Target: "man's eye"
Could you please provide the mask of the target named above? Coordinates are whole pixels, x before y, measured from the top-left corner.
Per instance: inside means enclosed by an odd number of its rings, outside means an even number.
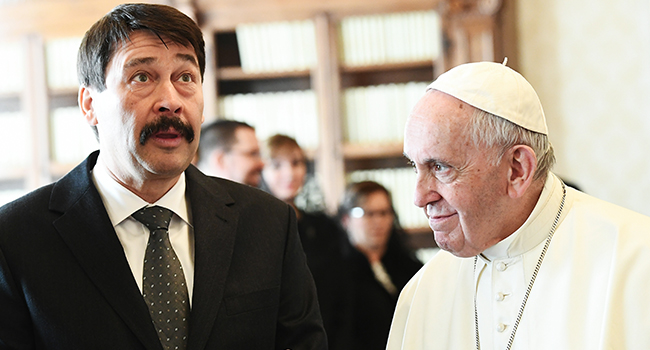
[[[183,82],[192,82],[193,80],[192,75],[190,74],[182,74],[179,80]]]
[[[149,80],[148,75],[140,73],[142,74],[137,74],[134,78],[135,81],[139,82],[143,82],[143,83],[148,81]]]
[[[439,172],[443,172],[449,169],[449,167],[445,165],[438,163],[437,162],[434,166],[434,171]]]

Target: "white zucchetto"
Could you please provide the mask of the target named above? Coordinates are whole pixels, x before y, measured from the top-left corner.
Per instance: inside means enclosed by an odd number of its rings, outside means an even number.
[[[472,106],[508,120],[522,127],[535,132],[548,135],[548,130],[542,105],[535,91],[528,81],[519,73],[503,64],[491,62],[478,62],[459,65],[442,74],[432,83],[428,86],[427,90],[434,89],[445,93],[465,102]]]

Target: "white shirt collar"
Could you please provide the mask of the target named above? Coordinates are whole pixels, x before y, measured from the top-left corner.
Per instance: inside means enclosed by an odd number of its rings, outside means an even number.
[[[186,183],[184,171],[177,182],[165,195],[156,202],[151,205],[120,184],[109,174],[108,170],[103,161],[100,153],[92,173],[93,180],[105,206],[110,219],[114,227],[118,225],[126,219],[130,217],[133,212],[143,207],[157,205],[171,210],[184,221],[190,225],[185,194]]]
[[[553,174],[549,172],[543,189],[537,203],[529,217],[521,227],[508,237],[495,245],[485,250],[482,254],[490,260],[507,257],[512,257],[520,255],[532,249],[545,240],[549,233],[559,209],[563,194],[561,181]]]

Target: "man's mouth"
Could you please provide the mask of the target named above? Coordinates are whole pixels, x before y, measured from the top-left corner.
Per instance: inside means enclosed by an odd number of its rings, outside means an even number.
[[[144,146],[147,140],[152,137],[164,140],[171,140],[180,137],[184,137],[187,141],[189,143],[193,142],[194,138],[194,129],[188,124],[184,123],[181,119],[177,117],[161,116],[161,117],[145,126],[142,130],[140,136],[140,144]]]
[[[174,139],[182,136],[181,133],[177,132],[173,129],[169,129],[169,130],[157,132],[151,136],[153,137],[165,139]]]

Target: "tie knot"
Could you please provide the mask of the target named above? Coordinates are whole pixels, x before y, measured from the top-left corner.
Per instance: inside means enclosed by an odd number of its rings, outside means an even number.
[[[143,224],[152,232],[156,230],[161,229],[168,230],[169,224],[173,213],[171,210],[158,206],[154,206],[152,207],[144,207],[133,213],[132,217]]]

